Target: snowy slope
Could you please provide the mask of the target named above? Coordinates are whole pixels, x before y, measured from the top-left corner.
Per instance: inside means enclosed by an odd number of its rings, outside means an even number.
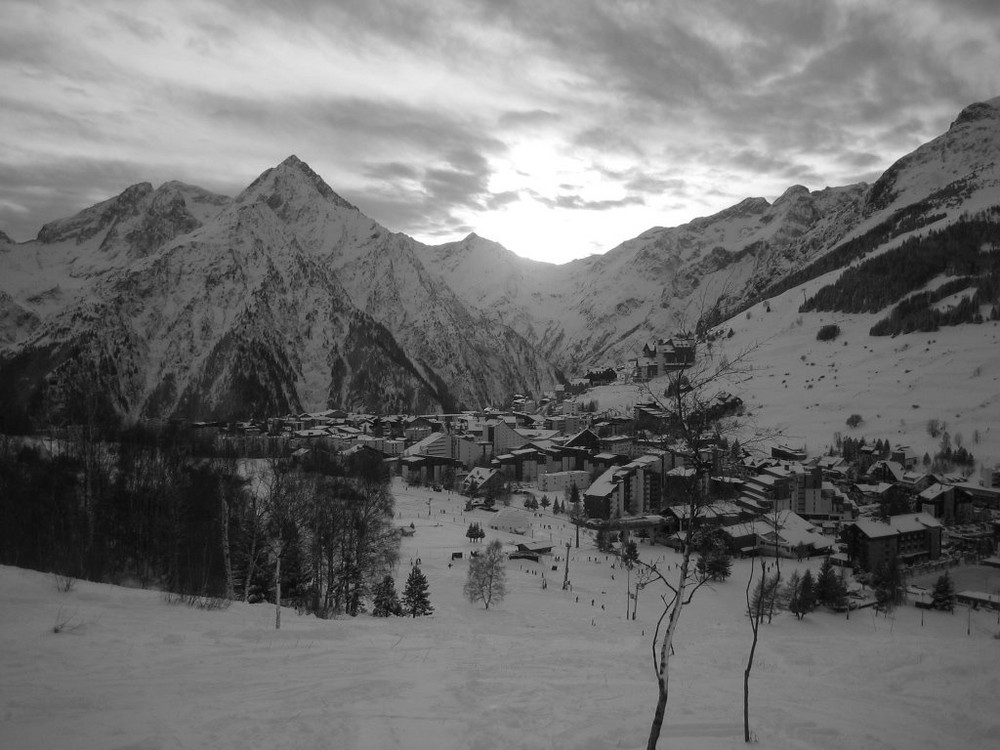
[[[466,560],[451,564],[450,553],[474,548],[463,535],[471,517],[483,522],[488,541],[496,536],[482,511],[466,519],[460,498],[435,495],[428,518],[427,497],[396,487],[401,523],[414,522],[417,534],[403,540],[396,587],[401,589],[412,559],[420,556],[435,613],[425,618],[319,620],[284,610],[281,631],[274,631],[274,606],[234,604],[225,611],[203,611],[165,603],[159,593],[79,582],[71,592],[61,595],[46,574],[0,567],[0,673],[0,745],[12,748],[294,748],[444,750],[474,748],[644,748],[656,697],[647,639],[658,615],[656,590],[641,592],[635,621],[625,620],[626,579],[596,551],[587,533],[570,556],[572,591],[561,591],[562,574],[545,563],[508,562],[509,595],[487,611],[462,599]],[[925,613],[905,604],[890,619],[865,610],[844,616],[814,611],[801,622],[780,613],[762,632],[751,679],[750,722],[759,746],[773,750],[840,750],[846,747],[923,750],[992,747],[999,728],[995,715],[997,615],[987,612]],[[737,560],[731,580],[700,591],[681,618],[671,670],[671,693],[659,747],[698,750],[742,749],[742,677],[751,634],[742,613],[748,562]],[[573,537],[570,525],[546,515],[534,518],[533,537],[563,542]],[[675,552],[639,545],[643,559],[674,563]],[[1000,574],[994,572],[986,585],[1000,586]]]

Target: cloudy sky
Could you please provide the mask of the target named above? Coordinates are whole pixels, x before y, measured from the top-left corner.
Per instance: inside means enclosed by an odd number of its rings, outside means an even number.
[[[814,189],[873,179],[896,159],[945,130],[964,105],[1000,95],[1000,4],[994,0],[728,0],[617,2],[606,0],[387,0],[174,0],[163,2],[0,0],[0,229],[18,241],[33,238],[42,224],[118,193],[130,184],[178,179],[234,196],[262,171],[294,153],[309,164],[339,193],[387,227],[436,245],[475,232],[527,257],[558,262],[604,251],[652,226],[674,226],[753,196],[776,197],[793,183]]]

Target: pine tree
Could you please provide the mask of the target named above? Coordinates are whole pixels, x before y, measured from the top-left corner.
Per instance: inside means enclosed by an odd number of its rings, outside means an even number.
[[[831,607],[836,595],[838,580],[833,568],[831,557],[827,555],[820,569],[816,582],[815,591],[817,604]]]
[[[933,608],[940,609],[950,612],[953,611],[955,591],[953,582],[947,570],[945,573],[937,579],[932,595]]]
[[[840,575],[834,576],[833,586],[831,600],[827,605],[837,611],[844,611],[849,605],[847,596],[848,590],[843,569],[841,569]]]
[[[802,577],[799,599],[804,615],[816,608],[816,586],[814,577],[811,570],[807,570]]]
[[[781,591],[781,602],[799,619],[801,619],[800,609],[801,610],[800,598],[801,588],[801,576],[798,571],[794,571],[785,584]]]
[[[418,566],[414,566],[407,580],[403,595],[403,611],[413,617],[428,615],[434,612],[429,600],[427,579]]]
[[[376,584],[373,591],[373,606],[372,615],[376,617],[382,617],[397,616],[402,614],[402,608],[395,587],[394,581],[391,575],[386,575],[380,583]]]
[[[475,522],[470,522],[469,526],[465,535],[470,541],[474,541],[478,539],[478,524]]]
[[[568,499],[571,504],[578,504],[580,501],[580,496],[579,489],[574,481],[570,486]]]
[[[904,589],[902,573],[897,556],[893,556],[878,567],[873,577],[876,599],[880,608],[890,610],[902,601]]]

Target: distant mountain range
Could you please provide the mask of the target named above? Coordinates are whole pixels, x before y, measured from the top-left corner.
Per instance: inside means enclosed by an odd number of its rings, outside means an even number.
[[[8,419],[75,420],[92,417],[227,419],[336,406],[384,411],[449,409],[485,405],[517,392],[540,393],[563,377],[632,357],[651,338],[720,322],[752,303],[856,260],[841,249],[868,236],[876,253],[1000,203],[1000,98],[966,107],[945,133],[896,162],[873,185],[859,184],[813,191],[794,185],[772,203],[757,197],[679,227],[651,229],[607,252],[559,266],[528,260],[473,234],[458,242],[429,246],[380,226],[332,190],[314,171],[294,156],[266,171],[234,199],[178,182],[136,185],[71,217],[46,224],[32,242],[15,243],[0,233],[0,407]]]

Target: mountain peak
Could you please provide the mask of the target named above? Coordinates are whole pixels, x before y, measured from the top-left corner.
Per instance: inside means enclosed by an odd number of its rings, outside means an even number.
[[[810,194],[808,188],[802,185],[796,184],[786,189],[774,203],[773,205],[777,206],[782,203],[793,200],[797,197]]]
[[[117,196],[101,202],[79,212],[73,216],[47,223],[39,232],[37,238],[41,243],[51,243],[74,238],[78,244],[94,236],[118,222],[129,216],[138,215],[140,205],[153,191],[152,185],[147,181],[130,186]]]
[[[1000,119],[1000,96],[986,101],[970,104],[961,111],[956,119],[951,125],[949,130],[965,123],[991,119]]]
[[[302,197],[312,190],[318,193],[326,200],[341,208],[357,210],[356,207],[341,197],[305,162],[294,155],[290,155],[278,165],[265,171],[238,196],[237,201],[265,199],[272,208],[276,208],[295,196]]]

